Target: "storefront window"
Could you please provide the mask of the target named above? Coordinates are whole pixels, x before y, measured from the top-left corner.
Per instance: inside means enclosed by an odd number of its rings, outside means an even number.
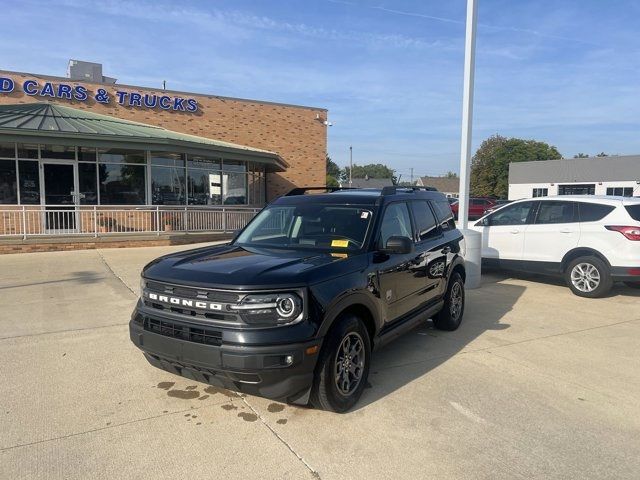
[[[136,205],[145,204],[145,166],[135,165],[98,164],[98,168],[100,185],[100,203],[104,205]]]
[[[188,190],[188,205],[220,205],[222,202],[222,176],[220,171],[197,169],[188,169],[188,180],[187,184]]]
[[[3,158],[9,158],[14,159],[16,155],[15,144],[13,143],[0,143],[0,157]]]
[[[213,157],[195,156],[189,155],[188,158],[187,165],[189,169],[197,169],[216,170],[220,170],[221,166],[220,158]]]
[[[95,148],[85,147],[78,147],[78,160],[81,161],[95,162],[97,157],[97,152]]]
[[[41,145],[41,158],[46,159],[65,159],[76,160],[75,147],[62,146],[54,145]]]
[[[151,165],[167,166],[184,167],[185,165],[185,155],[183,154],[162,152],[151,152]]]
[[[38,145],[32,144],[17,144],[17,150],[18,158],[23,159],[39,159],[38,152]]]
[[[151,170],[152,184],[152,203],[155,205],[185,205],[185,172],[184,168],[153,166]]]
[[[96,169],[97,167],[95,163],[78,163],[78,180],[80,196],[80,205],[97,205],[97,186]]]
[[[19,178],[20,204],[40,204],[40,193],[39,170],[39,163],[35,161],[21,160],[19,162]]]
[[[0,204],[17,204],[17,192],[16,183],[17,179],[16,174],[16,164],[15,160],[0,160]]]
[[[247,178],[245,173],[229,173],[225,171],[223,175],[222,195],[223,205],[243,205],[247,204]]]
[[[142,164],[146,163],[146,158],[145,151],[111,148],[113,149],[103,149],[98,151],[100,162],[111,163],[131,163]]]

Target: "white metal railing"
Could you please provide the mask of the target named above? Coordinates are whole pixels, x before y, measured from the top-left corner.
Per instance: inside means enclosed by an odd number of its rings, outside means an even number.
[[[23,238],[43,236],[85,235],[94,237],[111,235],[134,234],[160,234],[164,232],[231,232],[243,228],[261,209],[252,207],[168,206],[68,206],[62,205],[40,206],[14,206],[0,205],[0,238],[18,236]]]

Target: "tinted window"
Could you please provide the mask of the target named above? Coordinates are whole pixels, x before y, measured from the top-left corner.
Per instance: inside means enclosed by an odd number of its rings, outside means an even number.
[[[512,225],[522,225],[526,224],[529,215],[534,205],[534,202],[523,202],[521,203],[513,204],[503,207],[494,214],[489,217],[491,226]]]
[[[133,165],[101,164],[98,166],[100,189],[100,203],[106,205],[136,205],[145,203],[145,180],[146,166]]]
[[[80,204],[85,205],[97,205],[97,193],[96,164],[92,163],[78,163],[78,178],[79,190],[81,195],[80,200]]]
[[[454,216],[451,210],[451,206],[447,200],[443,199],[444,200],[431,201],[430,203],[434,210],[436,214],[436,218],[443,229],[448,230],[455,228]]]
[[[380,230],[380,239],[382,248],[386,244],[389,238],[393,236],[400,236],[412,238],[411,229],[411,224],[408,209],[406,203],[403,202],[390,204],[385,211]]]
[[[571,223],[579,220],[574,217],[574,202],[556,201],[542,201],[539,206],[535,224],[546,224]]]
[[[614,210],[614,206],[592,203],[581,202],[578,203],[580,220],[582,222],[587,222],[596,221],[600,220]]]
[[[416,225],[417,236],[420,240],[424,240],[440,235],[437,226],[437,222],[431,209],[426,201],[411,201],[411,206]]]
[[[40,194],[39,171],[39,166],[37,161],[21,161],[19,163],[19,178],[20,204],[40,204]]]
[[[0,160],[0,204],[17,204],[17,189],[16,164],[15,160]]]
[[[627,211],[634,220],[639,221],[640,221],[640,204],[636,205],[629,205],[625,206],[625,207]]]

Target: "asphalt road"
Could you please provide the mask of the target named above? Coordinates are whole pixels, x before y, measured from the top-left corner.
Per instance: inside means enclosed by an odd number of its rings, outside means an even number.
[[[594,301],[575,297],[565,287],[533,277],[512,278],[486,275],[481,289],[468,292],[465,320],[458,332],[436,332],[427,322],[376,354],[366,392],[356,409],[344,416],[297,407],[210,387],[152,368],[128,339],[127,321],[136,299],[140,266],[159,255],[185,246],[6,255],[0,258],[0,479],[240,478],[281,479],[417,479],[511,479],[515,478],[638,479],[640,470],[640,292],[619,285],[609,298]]]

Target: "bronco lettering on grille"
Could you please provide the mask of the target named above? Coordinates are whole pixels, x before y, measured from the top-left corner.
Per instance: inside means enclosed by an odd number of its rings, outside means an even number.
[[[146,296],[151,300],[154,300],[165,303],[168,303],[185,307],[193,307],[203,309],[218,310],[222,310],[222,304],[213,303],[202,301],[186,299],[164,295],[160,295],[155,293],[149,292],[145,292]]]

